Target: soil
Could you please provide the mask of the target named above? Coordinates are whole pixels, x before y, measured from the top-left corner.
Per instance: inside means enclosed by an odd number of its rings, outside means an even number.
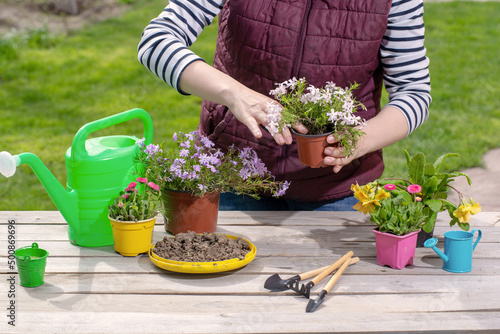
[[[0,0],[0,36],[16,35],[27,31],[41,29],[47,29],[49,32],[67,34],[71,31],[77,30],[89,24],[95,23],[109,18],[121,15],[130,7],[115,0],[77,0],[77,13],[73,14],[65,12],[56,0],[52,1],[34,1],[26,0],[20,1]]]
[[[163,240],[157,242],[153,251],[159,257],[174,261],[193,262],[207,262],[222,261],[237,258],[242,261],[250,250],[250,246],[248,242],[239,237],[236,239],[227,238],[225,235],[208,233],[198,234],[192,231],[185,233],[178,233],[175,237],[165,236]]]

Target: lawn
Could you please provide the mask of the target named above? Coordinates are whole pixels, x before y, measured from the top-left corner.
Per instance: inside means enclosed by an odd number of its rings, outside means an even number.
[[[20,38],[0,39],[0,150],[13,153],[31,152],[39,156],[62,184],[66,184],[65,152],[71,145],[74,136],[81,126],[95,120],[133,108],[142,108],[152,115],[155,128],[155,141],[169,141],[174,131],[188,131],[196,129],[201,101],[195,97],[182,96],[150,73],[137,61],[136,48],[143,29],[164,7],[165,1],[136,0],[124,15],[92,26],[64,37],[51,35],[45,31],[34,31]],[[500,102],[496,97],[500,90],[498,46],[500,42],[500,2],[445,2],[447,3],[425,3],[426,42],[430,64],[433,100],[429,119],[408,138],[384,150],[387,165],[386,176],[403,172],[405,161],[401,150],[406,149],[411,153],[423,150],[431,161],[447,152],[457,152],[462,156],[445,164],[446,169],[460,169],[481,164],[482,155],[489,149],[500,146]],[[0,175],[0,186],[3,196],[0,202],[0,210],[55,210],[53,203],[29,167],[22,164],[13,177],[7,179]],[[217,28],[214,24],[205,30],[192,49],[211,63],[213,54]],[[142,137],[142,124],[130,121],[96,133],[94,135],[126,134]]]

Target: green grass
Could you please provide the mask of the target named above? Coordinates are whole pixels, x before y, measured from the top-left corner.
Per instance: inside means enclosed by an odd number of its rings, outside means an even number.
[[[52,35],[46,31],[34,31],[22,37],[0,40],[0,149],[16,154],[23,152],[34,152],[62,183],[67,183],[64,156],[79,128],[89,122],[136,107],[144,109],[150,113],[154,122],[156,142],[169,141],[174,131],[193,131],[197,126],[201,99],[182,96],[150,73],[137,61],[136,48],[143,29],[164,7],[165,1],[136,0],[122,17],[105,21],[64,37]],[[423,150],[431,161],[447,152],[458,152],[462,158],[450,160],[445,169],[458,169],[481,164],[482,155],[489,149],[500,146],[500,103],[496,97],[500,89],[499,61],[497,48],[500,43],[500,22],[496,13],[500,12],[500,2],[425,3],[426,45],[431,63],[432,94],[433,98],[429,119],[408,138],[384,150],[387,166],[386,175],[402,173],[405,163],[402,151],[405,147],[412,153]],[[22,165],[10,179],[0,176],[1,201],[0,210],[56,210],[46,192],[29,167]],[[212,62],[217,26],[214,24],[205,30],[193,47],[208,63]],[[128,122],[96,133],[95,135],[125,134],[142,137],[142,125],[137,122]]]

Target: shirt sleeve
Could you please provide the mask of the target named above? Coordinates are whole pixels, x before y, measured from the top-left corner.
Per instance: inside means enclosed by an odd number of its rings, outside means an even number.
[[[168,4],[159,16],[152,20],[144,30],[138,46],[138,60],[154,74],[181,93],[184,94],[179,87],[179,78],[185,68],[194,61],[204,60],[189,49],[206,26],[210,25],[222,8],[226,0],[170,0]]]
[[[389,105],[397,107],[406,117],[409,130],[407,136],[423,123],[428,117],[429,106],[431,101],[430,89],[429,60],[426,55],[426,50],[424,46],[424,35],[425,31],[423,19],[424,8],[422,0],[394,0],[389,14],[387,31],[383,38],[380,50],[381,58],[384,68],[384,83],[389,96]]]

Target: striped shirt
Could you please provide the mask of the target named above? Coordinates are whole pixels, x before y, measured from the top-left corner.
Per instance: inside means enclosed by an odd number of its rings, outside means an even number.
[[[384,82],[389,98],[389,105],[397,107],[406,117],[409,134],[422,124],[428,117],[428,111],[431,100],[430,91],[430,79],[428,67],[429,63],[424,45],[423,0],[394,0],[388,18],[388,25],[380,46],[381,59],[384,69]],[[225,4],[226,0],[170,0],[168,5],[157,18],[153,19],[145,29],[138,47],[138,60],[153,73],[180,92],[179,85],[179,78],[184,68],[194,61],[203,60],[189,49],[206,25],[210,25]]]

